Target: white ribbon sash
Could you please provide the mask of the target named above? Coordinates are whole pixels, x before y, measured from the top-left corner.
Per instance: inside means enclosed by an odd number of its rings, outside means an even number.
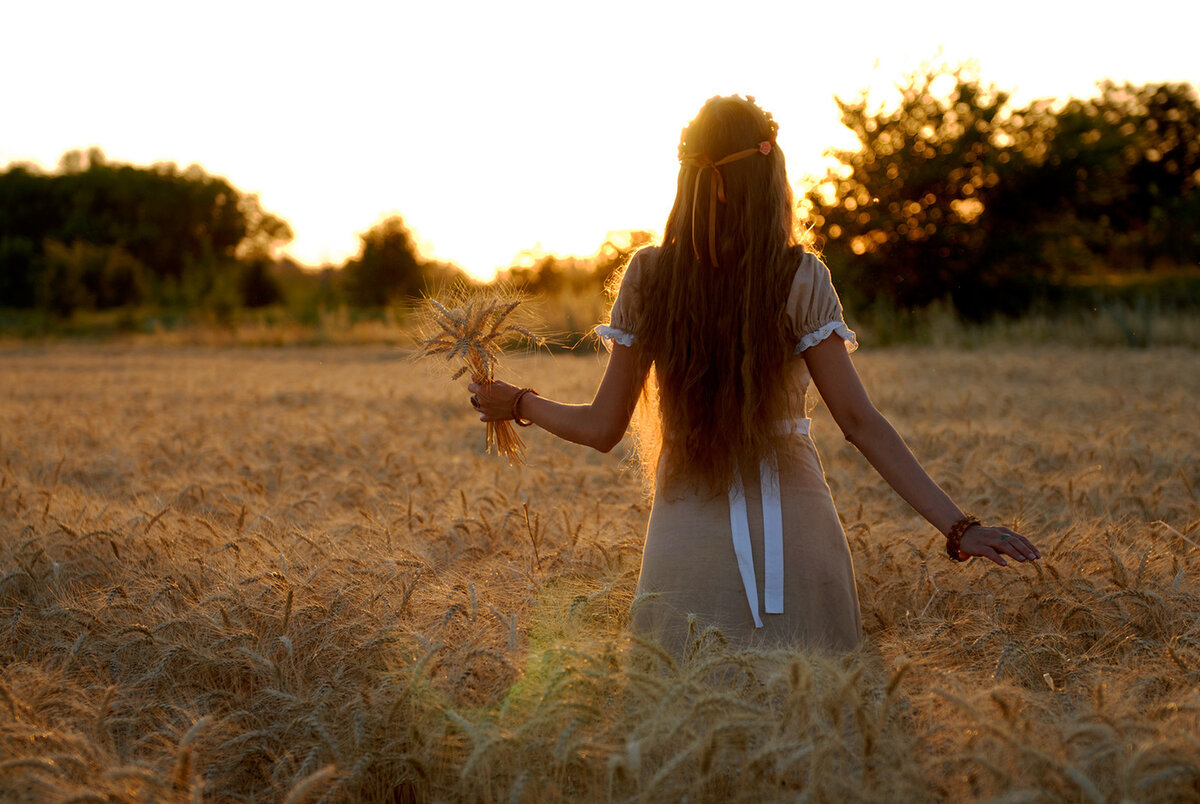
[[[764,609],[767,614],[783,614],[783,538],[781,496],[777,460],[773,454],[760,461],[760,482],[763,519],[764,553]],[[763,627],[760,613],[744,485],[740,474],[735,467],[732,485],[728,493],[732,537],[738,568],[756,629]],[[808,435],[810,422],[807,417],[779,423],[777,430],[785,434]]]

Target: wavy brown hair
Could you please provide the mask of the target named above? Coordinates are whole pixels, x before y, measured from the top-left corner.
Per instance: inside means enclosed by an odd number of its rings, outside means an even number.
[[[729,487],[735,467],[761,460],[773,447],[772,423],[794,416],[797,400],[793,398],[786,365],[794,350],[784,306],[802,253],[796,233],[792,195],[782,151],[774,143],[777,125],[752,99],[735,96],[710,98],[682,134],[677,192],[656,261],[643,272],[640,285],[644,302],[638,333],[643,359],[652,362],[657,392],[662,454],[668,479],[687,475],[716,493]],[[708,247],[710,177],[696,177],[696,156],[705,155],[714,162],[765,141],[772,143],[769,154],[756,153],[719,167],[724,184],[725,202],[718,203],[715,217],[717,264],[713,264]]]

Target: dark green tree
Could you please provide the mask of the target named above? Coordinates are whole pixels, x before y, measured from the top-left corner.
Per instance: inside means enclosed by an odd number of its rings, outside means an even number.
[[[1059,201],[1049,212],[1059,233],[1072,233],[1094,263],[1099,260],[1111,271],[1144,270],[1163,262],[1176,265],[1194,263],[1200,258],[1200,106],[1195,89],[1187,84],[1118,85],[1105,81],[1097,98],[1068,101],[1059,111],[1048,113],[1047,137],[1041,147],[1035,191],[1037,198]]]
[[[281,285],[274,272],[274,264],[266,255],[258,255],[243,262],[239,288],[242,304],[250,308],[259,308],[277,304],[283,301],[283,293]]]
[[[1027,296],[1030,266],[1006,256],[1017,240],[1030,239],[1029,215],[1017,200],[1027,156],[1016,146],[1014,132],[1019,126],[1010,113],[1007,94],[967,76],[961,68],[952,72],[929,70],[911,76],[901,90],[900,104],[889,110],[871,110],[866,93],[852,101],[837,99],[843,122],[858,138],[859,149],[834,153],[842,165],[805,198],[833,269],[846,276],[860,300],[870,302],[877,298],[906,307],[920,306],[949,295],[960,310],[972,316],[1018,306]],[[935,83],[952,84],[948,92],[935,93]]]
[[[409,301],[431,291],[438,285],[462,276],[461,272],[450,266],[425,262],[420,255],[410,232],[401,217],[392,215],[362,234],[359,254],[345,264],[343,271],[347,299],[353,305],[363,307],[379,307]]]
[[[870,108],[865,94],[853,101],[838,99],[843,121],[860,141],[857,149],[834,153],[842,165],[804,199],[832,267],[842,275],[852,300],[916,307],[947,295],[967,317],[1022,312],[1036,295],[1048,294],[1075,273],[1147,269],[1159,263],[1194,264],[1200,255],[1200,106],[1191,85],[1165,84],[1136,87],[1102,83],[1098,97],[1059,104],[1043,101],[1012,109],[1006,93],[981,83],[961,69],[920,71],[900,87],[900,103],[890,110]]]
[[[82,306],[106,307],[152,300],[168,303],[200,303],[219,286],[237,286],[242,260],[262,256],[292,237],[286,222],[262,210],[256,197],[242,194],[222,178],[210,176],[195,165],[181,171],[172,163],[143,168],[108,162],[99,149],[64,153],[58,173],[48,174],[17,164],[0,175],[0,306],[50,305],[61,311]],[[70,281],[83,283],[73,291],[61,286]]]

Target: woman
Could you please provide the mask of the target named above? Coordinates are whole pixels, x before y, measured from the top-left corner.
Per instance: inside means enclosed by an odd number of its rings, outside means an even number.
[[[796,644],[838,651],[853,649],[861,640],[861,623],[850,554],[804,415],[810,377],[844,435],[900,495],[947,538],[947,551],[956,561],[979,555],[1002,565],[1041,557],[1030,540],[1005,527],[986,527],[965,513],[930,479],[889,422],[873,406],[848,355],[857,347],[824,264],[797,244],[792,195],[774,121],[750,99],[733,96],[710,99],[682,135],[677,193],[661,245],[637,252],[625,272],[609,323],[597,331],[613,344],[610,359],[595,398],[589,405],[566,405],[502,382],[469,386],[483,422],[507,419],[536,424],[559,437],[607,452],[623,438],[642,390],[656,386],[661,451],[657,458],[655,492],[633,617],[633,629],[681,655],[693,617],[699,627],[716,626],[736,645]]]

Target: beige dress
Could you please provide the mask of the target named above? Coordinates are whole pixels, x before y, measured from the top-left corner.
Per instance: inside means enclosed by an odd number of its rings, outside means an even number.
[[[721,496],[686,491],[687,484],[675,483],[666,492],[660,475],[653,502],[632,619],[634,633],[654,639],[675,656],[686,654],[689,633],[715,625],[732,644],[750,647],[801,646],[836,651],[852,650],[861,640],[861,620],[850,553],[816,449],[808,433],[809,419],[775,425],[789,433],[774,460],[740,471],[729,494]],[[802,351],[831,336],[841,337],[852,352],[858,345],[854,334],[846,325],[828,270],[815,256],[806,254],[799,263],[786,306],[796,344],[791,370],[799,389],[806,390],[811,382]],[[625,274],[609,325],[597,328],[602,337],[629,346],[636,342],[642,300],[637,282],[643,271],[652,270],[657,249],[639,251]]]

